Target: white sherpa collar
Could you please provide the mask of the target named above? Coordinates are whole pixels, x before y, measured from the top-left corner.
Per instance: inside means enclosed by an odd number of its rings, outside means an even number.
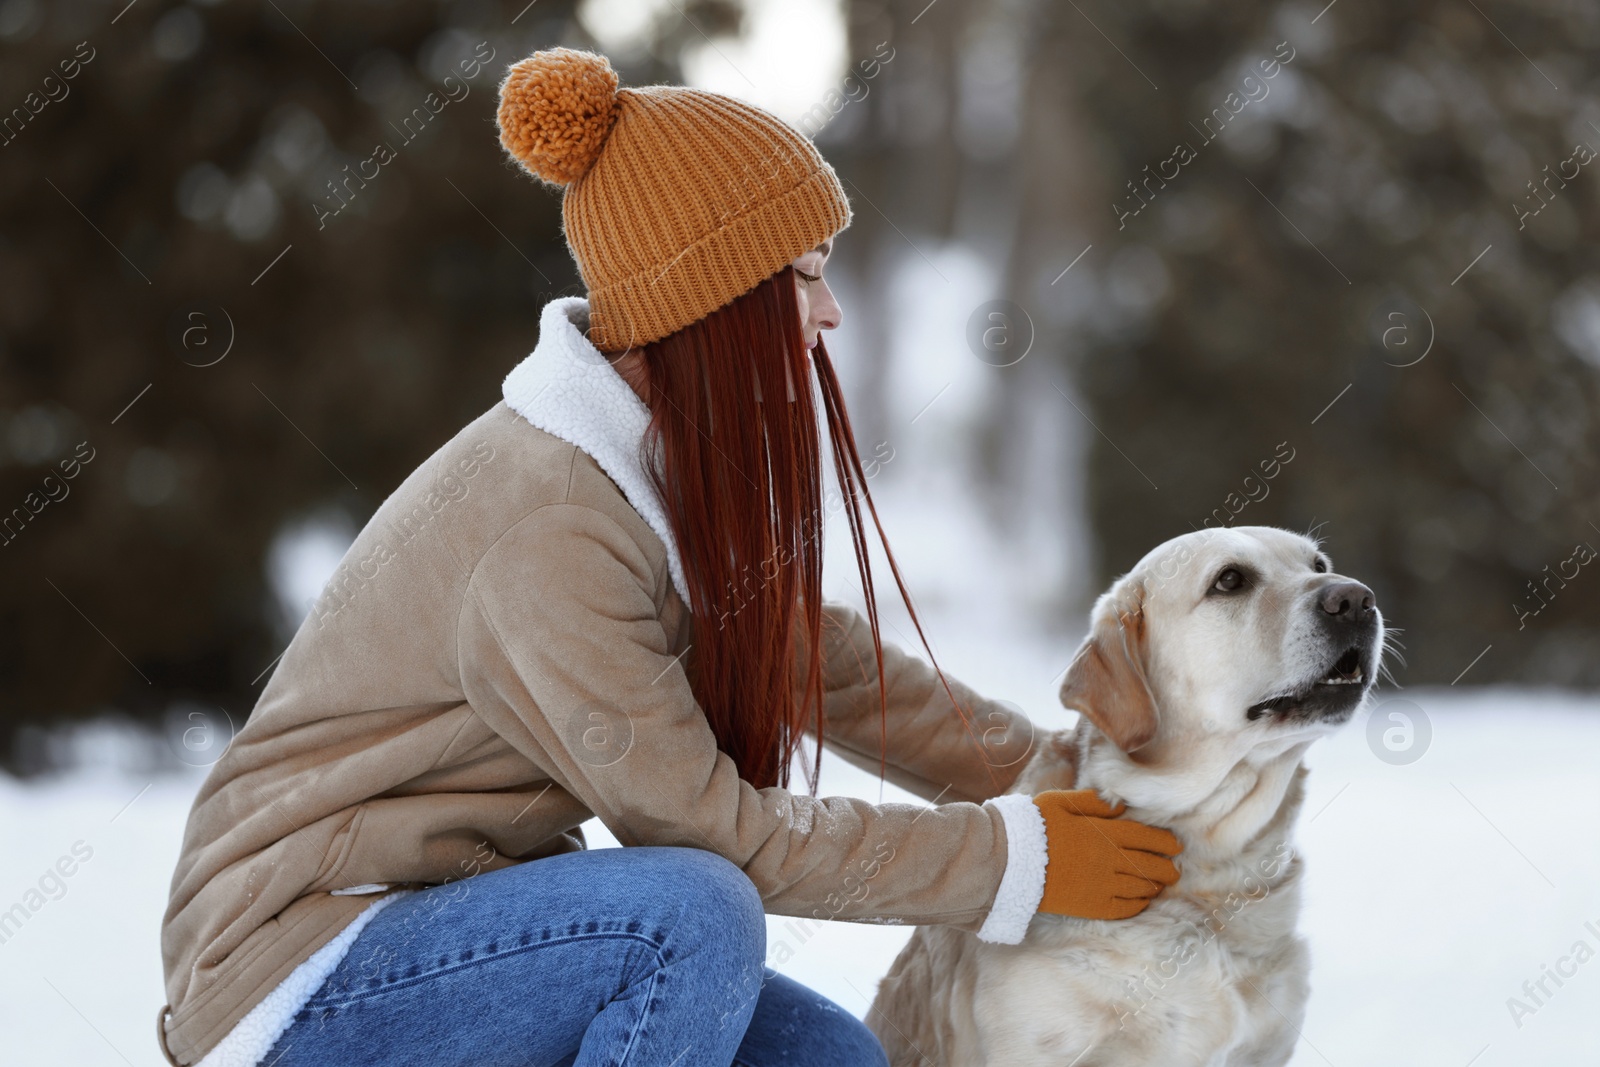
[[[663,504],[640,459],[640,447],[651,411],[586,335],[589,311],[587,298],[571,297],[549,301],[541,313],[539,338],[533,351],[510,371],[502,384],[506,404],[533,425],[572,444],[590,456],[620,488],[625,497],[665,545],[671,578],[681,598],[688,604],[687,583]]]

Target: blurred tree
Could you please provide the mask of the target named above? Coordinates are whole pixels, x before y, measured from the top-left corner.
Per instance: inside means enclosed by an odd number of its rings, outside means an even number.
[[[1088,597],[1161,540],[1203,525],[1270,524],[1319,530],[1341,569],[1370,581],[1408,648],[1403,683],[1448,683],[1472,664],[1469,680],[1600,685],[1600,612],[1586,555],[1599,548],[1600,262],[1595,254],[1600,182],[1586,162],[1600,146],[1600,8],[1513,3],[1482,10],[1439,2],[1359,7],[1186,0],[1139,6],[1012,0],[960,4],[852,3],[853,52],[889,35],[903,54],[865,123],[834,155],[908,233],[953,237],[954,201],[992,213],[1013,236],[997,253],[999,292],[1027,311],[1038,357],[999,376],[1001,401],[988,412],[980,493],[998,519],[1027,513],[1021,503],[1072,477],[1074,441],[1088,445],[1087,486],[1050,519],[1069,532],[1080,498],[1089,511],[1096,573],[1069,577],[1065,609],[1080,614]],[[902,238],[864,212],[861,238],[885,247]],[[1041,458],[1040,423],[1071,429]],[[1012,137],[990,102],[1014,92]]]
[[[497,84],[506,65],[543,46],[593,47],[568,0],[442,3],[135,5],[88,0],[50,5],[13,0],[0,11],[0,254],[0,602],[0,754],[10,753],[18,724],[84,716],[114,705],[153,720],[175,699],[216,703],[242,724],[283,644],[264,561],[285,523],[334,507],[358,526],[424,457],[498,399],[500,379],[536,343],[538,310],[552,296],[583,291],[560,234],[560,197],[541,188],[501,153],[494,124]],[[676,77],[666,47],[618,64],[632,84]]]
[[[1600,8],[1504,2],[1485,9],[1427,2],[1389,5],[1198,3],[1105,9],[1094,17],[1117,50],[1072,11],[1053,11],[1078,37],[1062,66],[1073,71],[1114,187],[1099,209],[1114,246],[1103,290],[1134,313],[1113,320],[1082,356],[1080,375],[1106,433],[1126,454],[1099,442],[1090,465],[1094,521],[1108,570],[1122,570],[1158,539],[1207,522],[1318,526],[1340,568],[1370,582],[1408,647],[1403,682],[1448,684],[1472,664],[1471,681],[1511,679],[1540,684],[1600,684],[1600,583],[1571,559],[1581,542],[1600,549],[1600,256],[1600,179],[1574,161],[1600,150]],[[1151,475],[1158,491],[1129,469],[1134,461]],[[1262,474],[1287,454],[1273,481]]]
[[[993,265],[995,292],[963,294],[975,309],[999,296],[1022,308],[1033,355],[999,368],[974,454],[973,496],[1016,530],[1025,565],[1056,576],[1055,611],[1078,620],[1090,596],[1156,542],[1207,522],[1320,525],[1341,568],[1371,581],[1408,643],[1406,682],[1503,679],[1600,684],[1594,568],[1574,562],[1579,542],[1600,548],[1596,469],[1600,311],[1596,176],[1577,145],[1600,149],[1593,6],[1400,4],[1388,7],[1169,0],[1139,7],[1045,0],[853,0],[843,5],[852,60],[891,43],[897,58],[818,138],[848,184],[858,218],[839,255],[869,292],[851,308],[861,326],[856,424],[864,441],[888,436],[887,282],[917,244],[965,241]],[[494,136],[495,89],[505,65],[542,46],[593,46],[571,0],[129,6],[115,0],[0,3],[0,679],[0,754],[17,724],[123,707],[152,718],[177,697],[220,704],[241,722],[282,645],[265,571],[269,546],[284,528],[331,508],[358,526],[421,459],[498,397],[499,378],[533,345],[543,301],[580,288],[559,233],[559,203],[503,158]],[[738,0],[652,5],[639,46],[611,53],[628,84],[679,79],[678,55],[744,25]],[[612,18],[621,8],[590,0],[584,18]]]

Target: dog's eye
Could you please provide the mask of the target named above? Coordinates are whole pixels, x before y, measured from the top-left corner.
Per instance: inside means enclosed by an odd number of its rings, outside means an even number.
[[[1242,588],[1246,585],[1245,575],[1237,568],[1229,566],[1220,572],[1213,583],[1212,590],[1216,592],[1227,593],[1235,592]]]
[[[1328,571],[1328,564],[1325,558],[1321,557],[1317,557],[1313,562],[1314,571],[1318,573],[1324,573]]]

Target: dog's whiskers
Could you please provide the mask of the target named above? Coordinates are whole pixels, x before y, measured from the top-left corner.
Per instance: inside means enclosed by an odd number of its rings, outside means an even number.
[[[1389,660],[1397,660],[1402,667],[1408,665],[1402,650],[1404,646],[1397,635],[1404,631],[1398,627],[1386,627],[1380,648],[1381,654],[1379,661],[1379,675],[1397,688],[1401,686],[1390,668]]]

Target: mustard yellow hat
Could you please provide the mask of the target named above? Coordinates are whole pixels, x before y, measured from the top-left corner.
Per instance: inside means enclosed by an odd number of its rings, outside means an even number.
[[[849,225],[852,212],[836,174],[804,134],[764,110],[720,94],[673,85],[619,89],[617,76],[604,56],[559,47],[535,53],[511,66],[501,83],[497,117],[502,146],[530,175],[564,189],[562,228],[589,294],[592,343],[605,352],[656,341],[720,308]]]

